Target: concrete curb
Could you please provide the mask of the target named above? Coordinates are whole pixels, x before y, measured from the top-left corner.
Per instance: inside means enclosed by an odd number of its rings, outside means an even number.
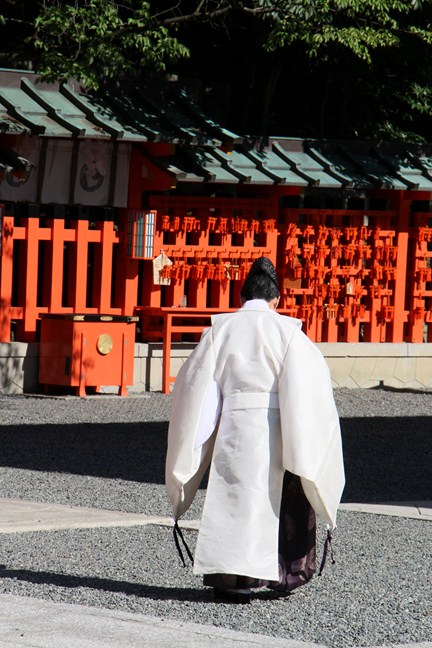
[[[321,644],[279,638],[257,634],[245,633],[214,626],[161,619],[122,611],[96,608],[82,605],[59,603],[28,597],[0,594],[0,648],[107,648],[177,648],[184,645],[194,648],[249,648],[327,648]],[[172,526],[172,519],[106,510],[0,498],[0,534],[19,533],[34,531],[53,531],[63,529],[151,525]],[[349,503],[341,505],[341,510],[372,514],[400,516],[432,521],[432,502],[388,502],[376,504]],[[374,648],[432,648],[432,641],[400,645],[382,646]],[[182,520],[182,528],[199,529],[199,520]]]
[[[147,525],[172,526],[173,522],[170,517],[162,517],[100,509],[79,507],[4,498],[0,498],[0,534],[85,528],[146,526]],[[347,503],[340,506],[339,510],[381,515],[388,515],[432,521],[432,502],[388,502],[375,504],[363,503]],[[181,527],[195,530],[199,528],[199,520],[182,520]]]
[[[381,515],[385,515],[425,520],[432,521],[432,502],[424,501],[419,502],[386,502],[373,504],[369,503],[344,503],[339,506],[340,510]]]
[[[127,648],[178,648],[184,646],[195,648],[212,648],[216,645],[220,648],[326,648],[318,644],[276,638],[255,634],[238,632],[213,626],[159,619],[134,613],[61,603],[55,603],[37,599],[6,595],[0,595],[0,606],[2,610],[0,621],[0,647],[22,646],[30,648]]]
[[[80,605],[51,602],[34,598],[0,594],[0,605],[2,612],[0,619],[0,648],[9,648],[16,646],[31,648],[120,648],[177,648],[184,645],[193,648],[212,648],[216,645],[220,648],[327,648],[321,644],[272,637],[264,635],[239,632],[213,626],[161,619],[123,611],[109,610]],[[432,642],[398,645],[397,648],[432,648]],[[379,648],[396,648],[392,646],[379,646]]]

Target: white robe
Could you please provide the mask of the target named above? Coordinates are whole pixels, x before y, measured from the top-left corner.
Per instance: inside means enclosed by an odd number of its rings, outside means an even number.
[[[300,330],[301,322],[272,311],[264,300],[251,300],[235,313],[217,315],[212,318],[212,326],[204,332],[200,342],[179,372],[174,388],[166,464],[166,488],[176,520],[190,507],[206,468],[211,464],[206,496],[194,560],[194,574],[222,573],[242,575],[278,581],[278,528],[283,476],[285,469],[300,477],[306,496],[315,510],[333,529],[344,484],[344,473],[339,420],[334,401],[328,367],[320,351]]]

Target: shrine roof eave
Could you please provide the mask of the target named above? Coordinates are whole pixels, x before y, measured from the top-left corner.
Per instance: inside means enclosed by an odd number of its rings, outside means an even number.
[[[273,150],[260,151],[243,148],[243,152],[254,164],[277,184],[300,187],[307,187],[309,182],[295,173],[289,165],[280,157],[275,154]]]
[[[192,102],[184,90],[180,90],[176,94],[179,102],[188,113],[193,116],[194,120],[199,124],[207,131],[212,134],[223,143],[228,143],[232,146],[240,144],[244,141],[243,137],[225,128],[213,120],[210,116],[205,114],[194,102]]]
[[[217,147],[242,140],[205,117],[184,98],[175,100],[167,95],[166,100],[153,100],[138,88],[129,88],[127,92],[120,92],[118,88],[105,88],[97,92],[87,92],[74,80],[61,84],[41,82],[39,76],[31,72],[12,70],[0,70],[0,113],[15,121],[17,128],[26,129],[32,134],[42,137],[115,140],[139,143],[156,142]]]
[[[11,88],[0,88],[0,106],[4,110],[24,127],[25,127],[33,134],[41,136],[70,138],[73,136],[72,132],[49,117],[47,113],[30,98],[25,96],[19,89]]]
[[[179,147],[176,157],[177,163],[180,168],[186,165],[194,169],[196,174],[203,177],[205,182],[213,183],[236,184],[242,180],[247,181],[247,176],[246,176],[229,165],[226,154],[216,149],[210,147],[196,148],[187,148]]]
[[[272,146],[272,150],[288,164],[293,172],[308,182],[308,185],[323,188],[341,189],[344,186],[340,179],[328,172],[323,165],[318,162],[304,151],[290,151],[283,148],[275,141]]]
[[[167,164],[164,168],[167,172],[175,176],[177,182],[200,183],[204,182],[206,178],[204,175],[198,175],[193,172],[188,171],[171,164]]]
[[[316,186],[323,188],[331,186],[322,180],[322,173],[340,182],[340,187],[366,190],[377,189],[396,190],[431,191],[432,171],[432,145],[407,145],[395,142],[362,142],[358,141],[344,142],[328,140],[303,140],[296,138],[270,138],[269,142],[274,150],[291,164],[296,173],[300,173],[310,183],[316,181]],[[313,165],[304,155],[313,160]]]
[[[149,140],[148,136],[124,121],[104,102],[90,102],[86,96],[75,91],[71,85],[67,84],[62,84],[59,89],[61,95],[67,98],[71,104],[75,105],[86,117],[94,126],[100,128],[105,133],[105,137],[110,137],[118,140],[130,142],[145,142]]]
[[[263,185],[284,183],[284,178],[280,177],[273,173],[263,164],[258,163],[242,149],[236,150],[235,148],[232,152],[228,153],[226,158],[230,166],[231,166],[248,178],[250,184],[258,184]]]
[[[0,135],[31,135],[31,130],[27,127],[11,116],[0,106]]]
[[[18,70],[0,70],[0,135],[35,135],[43,138],[88,139],[133,143],[140,147],[153,144],[172,145],[159,148],[160,154],[171,148],[170,155],[155,158],[154,162],[176,182],[240,184],[259,186],[275,185],[338,190],[373,190],[432,191],[432,144],[324,140],[281,137],[255,138],[239,136],[220,125],[202,111],[183,90],[163,84],[155,93],[151,85],[144,89],[135,85],[106,87],[97,92],[87,92],[74,79],[60,85],[42,82],[35,73]]]
[[[424,158],[413,156],[404,150],[398,155],[383,153],[376,153],[381,162],[402,182],[407,185],[409,189],[421,191],[432,191],[432,177],[424,162]]]

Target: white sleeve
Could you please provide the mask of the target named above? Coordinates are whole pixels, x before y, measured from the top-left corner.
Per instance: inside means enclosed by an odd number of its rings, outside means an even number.
[[[214,443],[214,431],[216,427],[221,407],[221,395],[214,378],[215,367],[211,329],[207,329],[203,335],[199,343],[179,372],[174,386],[173,397],[168,435],[168,444],[165,477],[167,493],[172,506],[174,519],[180,517],[191,505],[204,473],[210,461]]]
[[[295,329],[290,342],[279,384],[279,396],[283,450],[283,465],[285,469],[301,477],[302,485],[307,498],[315,510],[333,529],[336,524],[336,515],[345,483],[341,438],[339,419],[334,400],[329,369],[325,360],[321,353],[302,331]]]

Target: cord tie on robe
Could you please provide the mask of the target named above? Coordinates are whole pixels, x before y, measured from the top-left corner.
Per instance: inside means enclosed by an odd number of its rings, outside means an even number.
[[[173,530],[173,534],[176,547],[184,567],[186,567],[184,556],[182,550],[179,540],[180,539],[183,544],[189,558],[193,565],[193,556],[185,540],[182,532],[178,525],[177,519],[174,524]]]
[[[326,539],[324,545],[323,554],[318,575],[321,576],[325,566],[328,552],[330,548],[330,555],[332,564],[335,564],[334,550],[332,544],[332,537],[330,529],[327,529],[327,534]]]

